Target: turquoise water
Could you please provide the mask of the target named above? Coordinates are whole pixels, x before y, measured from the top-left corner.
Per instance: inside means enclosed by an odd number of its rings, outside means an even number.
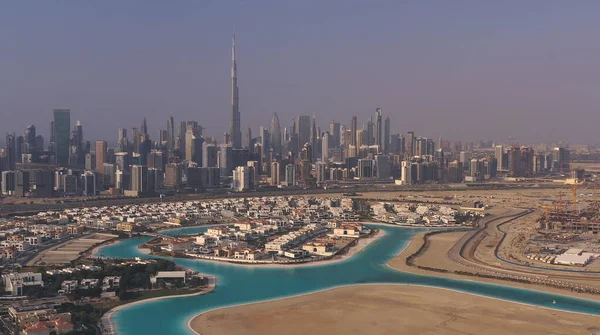
[[[387,261],[405,247],[411,236],[423,230],[408,229],[399,227],[381,226],[386,234],[376,242],[371,244],[348,260],[332,264],[310,267],[284,268],[263,268],[236,266],[228,264],[185,259],[174,259],[177,264],[203,273],[217,276],[217,287],[213,293],[201,296],[177,297],[135,305],[119,311],[112,316],[119,334],[192,334],[186,326],[189,319],[201,312],[215,308],[296,295],[343,285],[381,283],[415,284],[445,288],[513,301],[563,310],[593,314],[600,314],[600,302],[535,291],[470,281],[409,274],[395,270],[386,265]],[[139,252],[137,245],[150,238],[133,238],[101,249],[96,255],[125,258],[140,257],[145,258],[150,257]],[[207,229],[195,227],[172,230],[165,233],[171,235],[196,233]]]

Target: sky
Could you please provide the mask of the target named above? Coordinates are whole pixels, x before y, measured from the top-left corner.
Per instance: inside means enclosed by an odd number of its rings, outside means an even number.
[[[267,125],[276,111],[284,128],[298,115],[314,115],[323,129],[333,120],[349,125],[352,115],[358,116],[359,126],[379,107],[391,118],[392,134],[413,131],[419,136],[467,141],[490,140],[501,142],[513,137],[521,143],[557,142],[597,144],[600,119],[600,28],[600,1],[507,0],[503,1],[367,1],[335,0],[275,1],[185,1],[155,1],[108,0],[102,1],[0,1],[0,133],[11,132],[22,134],[27,124],[35,124],[40,134],[48,136],[53,108],[71,108],[72,121],[81,120],[86,140],[117,140],[117,128],[139,127],[146,116],[151,138],[157,139],[158,129],[165,129],[169,114],[177,121],[194,120],[206,128],[205,133],[220,139],[228,128],[230,89],[231,38],[235,30],[242,133],[249,125],[256,135],[259,126]]]

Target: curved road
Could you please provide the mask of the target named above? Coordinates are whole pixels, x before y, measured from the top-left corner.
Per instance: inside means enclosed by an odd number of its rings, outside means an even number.
[[[454,244],[447,254],[448,258],[457,263],[463,266],[478,272],[482,272],[487,275],[510,277],[514,279],[525,280],[543,284],[588,290],[600,291],[597,287],[589,287],[564,280],[577,280],[600,281],[598,277],[591,277],[592,273],[588,276],[582,275],[568,275],[564,273],[551,272],[553,269],[543,269],[549,271],[547,275],[525,269],[521,270],[514,270],[492,265],[475,258],[475,251],[481,241],[487,236],[487,230],[490,224],[502,225],[521,217],[531,214],[533,210],[512,209],[501,215],[483,218],[478,224],[478,228],[466,234]],[[495,254],[503,240],[495,248]],[[533,268],[530,270],[537,270]]]

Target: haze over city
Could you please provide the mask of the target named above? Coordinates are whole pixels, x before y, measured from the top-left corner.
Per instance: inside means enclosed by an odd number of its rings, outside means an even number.
[[[332,119],[349,125],[351,116],[357,114],[360,127],[378,106],[391,118],[392,132],[414,131],[425,136],[462,140],[493,140],[506,143],[511,135],[522,143],[543,141],[598,144],[595,125],[600,121],[598,94],[600,47],[593,42],[600,27],[597,18],[600,3],[548,1],[485,3],[474,1],[433,2],[429,1],[368,3],[343,1],[267,2],[209,1],[153,2],[108,1],[92,3],[64,2],[13,2],[0,5],[0,69],[1,133],[24,129],[27,124],[36,123],[39,133],[48,137],[53,108],[71,108],[73,125],[79,119],[86,130],[86,139],[116,140],[117,128],[137,126],[146,116],[150,134],[155,138],[159,128],[164,129],[170,113],[178,120],[198,120],[208,135],[220,138],[228,129],[230,88],[231,36],[236,33],[241,130],[268,125],[273,111],[278,113],[283,128],[299,115],[315,115],[318,124],[325,125]]]

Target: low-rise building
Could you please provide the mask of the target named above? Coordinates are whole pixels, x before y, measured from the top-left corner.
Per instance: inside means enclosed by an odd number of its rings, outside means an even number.
[[[289,258],[296,259],[304,258],[309,256],[309,252],[305,250],[297,249],[293,249],[284,252],[284,256]]]
[[[41,273],[36,273],[29,272],[25,273],[14,273],[2,275],[2,283],[4,287],[4,291],[8,294],[14,296],[18,296],[25,295],[29,289],[37,287],[43,287],[42,277]]]
[[[102,290],[107,291],[105,290],[111,289],[115,289],[120,287],[120,281],[121,277],[119,276],[107,276],[103,278],[102,286]]]

